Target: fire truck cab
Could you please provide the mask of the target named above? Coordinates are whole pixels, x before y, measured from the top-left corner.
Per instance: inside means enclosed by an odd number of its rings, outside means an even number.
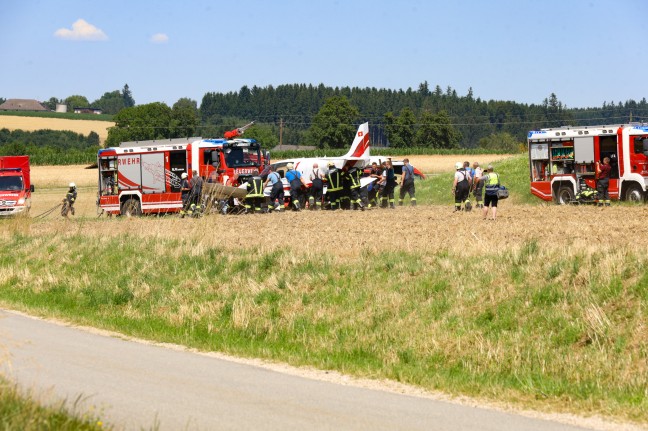
[[[609,194],[612,199],[636,201],[642,201],[647,197],[648,175],[648,125],[636,124],[616,125],[552,128],[528,132],[528,139],[531,193],[544,200],[563,204],[572,202],[583,187],[596,188],[596,163],[601,161],[606,157],[610,158],[611,171],[609,185]]]

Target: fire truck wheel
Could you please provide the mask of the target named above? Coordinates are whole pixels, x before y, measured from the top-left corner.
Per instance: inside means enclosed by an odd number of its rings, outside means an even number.
[[[638,184],[631,184],[626,190],[625,196],[625,200],[627,201],[639,203],[643,202],[644,198],[644,194],[641,188]]]
[[[570,187],[560,187],[556,195],[556,203],[560,205],[562,205],[569,204],[573,202],[575,197],[574,192]]]
[[[138,200],[132,198],[123,202],[121,208],[121,215],[128,217],[141,215],[141,210],[140,205]]]

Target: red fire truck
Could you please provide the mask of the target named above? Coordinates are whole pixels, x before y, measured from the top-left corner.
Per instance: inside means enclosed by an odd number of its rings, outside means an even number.
[[[609,194],[612,199],[639,201],[646,199],[648,180],[648,125],[642,124],[550,128],[528,132],[528,140],[531,186],[531,192],[538,197],[547,201],[553,200],[561,204],[573,202],[577,193],[585,187],[596,188],[596,163],[606,157],[610,158],[611,172],[609,184]]]
[[[180,211],[182,207],[180,187],[182,173],[186,172],[191,180],[194,169],[207,181],[235,187],[246,181],[251,176],[259,173],[270,160],[267,152],[262,152],[258,143],[252,139],[212,139],[190,138],[166,140],[130,142],[121,143],[120,147],[102,149],[98,151],[99,185],[98,206],[108,214],[137,215],[144,213],[167,213]]]
[[[34,190],[34,186],[30,181],[30,165],[29,156],[0,156],[0,217],[21,214],[27,214],[31,206],[31,194]]]

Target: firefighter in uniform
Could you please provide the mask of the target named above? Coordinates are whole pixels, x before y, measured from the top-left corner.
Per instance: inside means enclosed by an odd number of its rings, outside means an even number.
[[[284,194],[283,183],[279,174],[274,169],[271,165],[269,168],[270,172],[264,184],[264,189],[268,184],[272,185],[270,196],[271,208],[276,211],[280,211],[283,207],[284,201]]]
[[[360,209],[364,212],[365,208],[362,202],[360,192],[361,181],[360,180],[362,173],[361,169],[353,167],[346,173],[349,179],[350,205],[352,205],[354,210]]]
[[[400,188],[399,199],[399,206],[403,205],[404,198],[406,194],[409,194],[410,200],[412,206],[416,206],[417,203],[415,195],[414,172],[414,167],[409,163],[409,159],[405,158],[403,161],[404,164],[402,172]]]
[[[203,184],[203,180],[196,170],[192,170],[192,178],[189,183],[190,187],[190,199],[189,197],[190,205],[188,214],[192,215],[196,213],[199,213],[202,208],[201,205],[202,192]]]
[[[455,197],[455,212],[462,210],[462,206],[465,202],[465,210],[470,212],[471,208],[469,199],[470,185],[471,180],[470,175],[465,169],[462,162],[458,162],[455,164],[456,170],[452,190]]]
[[[67,191],[65,200],[67,201],[68,209],[69,207],[69,211],[73,216],[75,213],[74,204],[76,200],[77,196],[77,190],[76,186],[74,182],[70,182],[72,183],[69,183],[69,190]]]
[[[394,209],[394,190],[397,183],[395,177],[394,171],[391,160],[390,158],[385,164],[385,168],[382,174],[382,179],[381,181],[384,185],[381,192],[381,208],[387,208],[388,202],[390,208]]]
[[[181,217],[184,217],[188,208],[190,204],[189,195],[190,197],[191,187],[188,180],[188,174],[185,172],[181,174],[181,185],[180,187],[182,203],[182,208],[180,212]]]
[[[330,209],[333,210],[339,209],[340,205],[340,193],[342,190],[342,175],[340,171],[335,166],[333,162],[328,163],[327,184],[327,194],[330,204]]]
[[[341,171],[342,179],[342,190],[339,196],[340,202],[340,206],[343,210],[347,210],[351,208],[351,177],[349,173],[348,167],[344,166]]]
[[[303,184],[303,180],[300,172],[294,169],[293,163],[288,163],[287,166],[288,171],[286,173],[285,177],[288,181],[290,185],[291,193],[291,200],[295,210],[300,211],[302,204],[302,193],[301,188]]]
[[[249,178],[246,185],[247,193],[244,203],[245,208],[247,213],[262,212],[266,212],[267,210],[264,205],[265,201],[263,181],[261,177],[257,175]]]
[[[605,157],[602,162],[602,164],[598,162],[596,163],[597,185],[597,189],[599,196],[598,206],[610,206],[610,198],[608,190],[609,186],[609,181],[611,170],[610,159],[609,157]]]

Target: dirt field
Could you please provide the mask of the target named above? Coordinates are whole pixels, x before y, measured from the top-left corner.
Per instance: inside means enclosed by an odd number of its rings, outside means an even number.
[[[12,130],[20,129],[26,131],[32,131],[44,129],[59,130],[67,130],[86,135],[93,131],[99,135],[101,144],[106,141],[109,127],[115,126],[113,122],[103,121],[81,120],[73,120],[53,118],[30,117],[14,116],[3,116],[0,116],[0,129],[5,128]]]

